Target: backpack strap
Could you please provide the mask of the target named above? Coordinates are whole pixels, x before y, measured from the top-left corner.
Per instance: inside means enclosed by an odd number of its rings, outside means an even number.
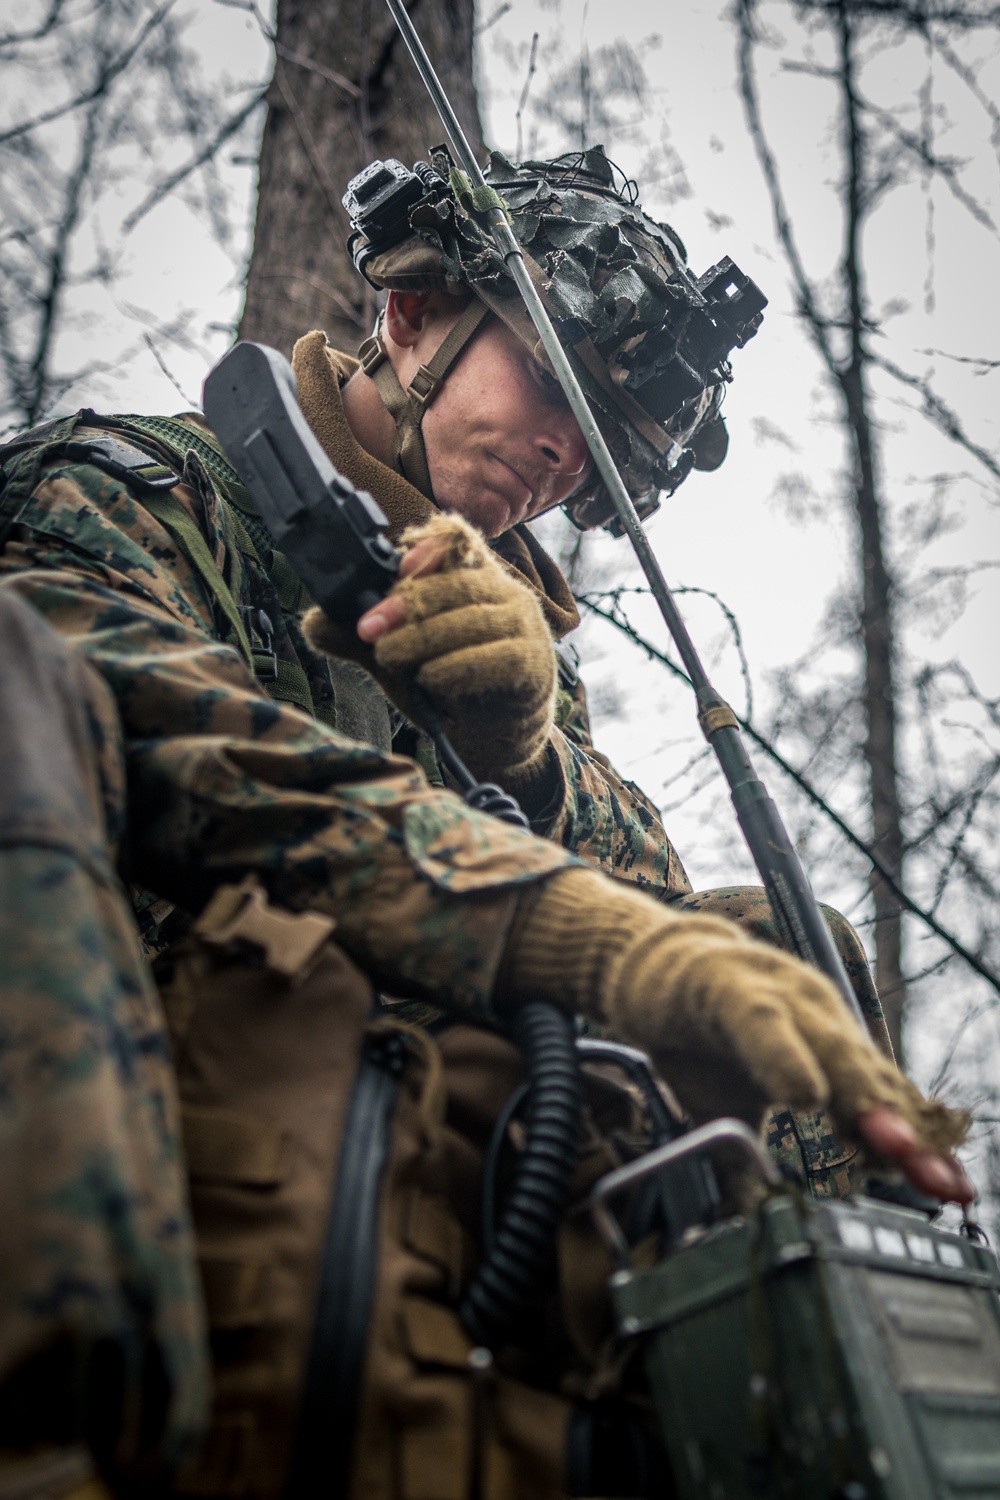
[[[280,606],[289,613],[303,610],[311,600],[284,555],[276,551],[249,495],[215,437],[172,417],[125,416],[115,419],[120,430],[147,437],[166,449],[179,469],[183,469],[188,451],[193,451],[220,493],[224,526],[239,550],[256,562],[273,587]],[[271,696],[294,704],[315,718],[315,706],[307,675],[299,663],[278,659],[270,646],[270,632],[264,624],[264,649],[256,650],[247,631],[247,617],[258,619],[261,613],[237,604],[196,525],[178,503],[158,510],[144,497],[144,502],[176,539],[231,623],[240,620],[239,642],[249,653],[249,665]]]
[[[212,480],[220,487],[226,499],[232,504],[234,495],[240,492],[241,508],[251,503],[238,475],[214,435],[179,418],[127,414],[110,417],[87,413],[96,425],[120,431],[134,437],[150,439],[167,453],[178,472],[182,472],[188,450],[194,451]]]
[[[254,657],[240,610],[221,572],[215,562],[200,529],[176,497],[163,492],[142,496],[143,504],[174,539],[200,577],[209,594],[218,604],[232,628],[246,664],[254,671]]]

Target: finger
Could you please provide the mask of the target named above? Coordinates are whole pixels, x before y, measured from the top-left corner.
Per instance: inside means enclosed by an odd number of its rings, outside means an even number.
[[[920,1150],[920,1143],[913,1127],[888,1106],[879,1106],[864,1113],[858,1117],[858,1127],[868,1145],[879,1154],[892,1157],[899,1157]]]
[[[400,565],[399,574],[400,578],[414,578],[436,572],[440,569],[448,550],[445,541],[439,537],[429,537],[417,542],[405,552]]]
[[[420,668],[417,680],[431,693],[457,701],[467,699],[473,702],[486,696],[498,702],[501,697],[505,700],[504,722],[495,729],[498,736],[521,732],[519,726],[551,698],[555,684],[555,668],[549,644],[507,637],[455,650],[426,661]]]
[[[398,629],[406,622],[408,615],[406,598],[400,595],[390,594],[360,617],[356,627],[359,638],[366,643],[372,643],[388,633]]]
[[[955,1158],[931,1151],[921,1145],[915,1130],[888,1107],[880,1107],[867,1111],[858,1117],[858,1128],[868,1145],[881,1156],[896,1165],[919,1190],[942,1201],[952,1201],[962,1204],[974,1201],[975,1191],[963,1168]]]
[[[405,573],[410,559],[415,557],[417,573],[399,582],[386,597],[360,618],[357,632],[363,641],[370,643],[395,630],[408,620],[417,621],[454,610],[467,604],[492,603],[498,594],[498,580],[487,576],[483,569],[464,569],[457,572],[442,574],[433,571],[442,560],[440,539],[430,538],[416,544],[401,564],[401,574]]]
[[[491,562],[492,558],[484,539],[469,523],[457,515],[440,513],[422,525],[405,529],[400,538],[400,545],[405,551],[430,541],[441,551],[443,569],[448,570]]]
[[[390,670],[408,669],[430,662],[449,662],[468,651],[476,652],[493,643],[500,647],[499,664],[503,667],[503,650],[507,649],[516,660],[524,643],[521,638],[521,621],[518,613],[503,606],[475,605],[446,612],[431,618],[414,620],[411,614],[404,628],[395,631],[380,644],[378,655],[379,664]],[[466,692],[484,691],[504,685],[485,680],[479,687],[467,682],[467,665],[456,661],[457,685],[464,683]],[[447,671],[438,686],[447,690]]]
[[[920,1151],[904,1158],[899,1164],[906,1177],[921,1191],[944,1202],[968,1203],[974,1200],[975,1192],[970,1181],[958,1163],[929,1151]]]
[[[454,570],[434,573],[401,580],[392,591],[407,598],[409,617],[416,621],[471,604],[488,604],[522,599],[522,591],[512,580],[508,580],[496,569],[472,568],[461,568]]]

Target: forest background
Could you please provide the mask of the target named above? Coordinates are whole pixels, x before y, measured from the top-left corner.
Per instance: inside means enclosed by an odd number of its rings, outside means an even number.
[[[736,356],[726,408],[731,455],[716,475],[694,474],[649,524],[649,533],[712,673],[756,737],[755,757],[790,826],[818,894],[847,913],[865,937],[905,1063],[921,1084],[974,1111],[968,1158],[996,1230],[1000,1203],[1000,672],[996,571],[1000,564],[1000,301],[995,294],[1000,216],[1000,10],[978,0],[701,0],[682,9],[638,0],[482,0],[414,0],[413,13],[473,135],[513,156],[552,155],[598,141],[640,188],[644,208],[680,231],[696,274],[729,253],[771,298],[761,335]],[[369,330],[375,302],[346,262],[341,194],[349,177],[376,155],[415,159],[442,136],[380,0],[281,1],[276,16],[246,0],[36,0],[0,8],[0,432],[81,406],[149,412],[195,407],[205,372],[239,332],[284,347],[313,325],[354,346]],[[657,801],[696,889],[756,879],[667,641],[625,543],[548,518],[537,529],[565,563],[584,606],[576,638],[600,748]]]

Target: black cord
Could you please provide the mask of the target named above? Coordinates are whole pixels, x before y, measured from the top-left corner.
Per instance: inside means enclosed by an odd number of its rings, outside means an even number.
[[[510,1124],[530,1090],[530,1084],[526,1081],[515,1089],[507,1101],[495,1124],[484,1161],[482,1183],[481,1227],[483,1246],[486,1252],[492,1251],[495,1240],[496,1200],[496,1182],[500,1158]]]
[[[420,716],[420,726],[431,738],[440,761],[460,787],[467,805],[496,817],[500,821],[530,831],[529,821],[516,799],[495,784],[478,782],[452,744],[444,728],[440,717],[425,690],[415,683],[410,686]]]
[[[579,1152],[583,1099],[581,1074],[575,1049],[573,1021],[551,1004],[539,1001],[524,1004],[513,1019],[514,1038],[523,1052],[530,1091],[527,1138],[513,1177],[491,1248],[487,1251],[460,1304],[459,1317],[474,1343],[493,1349],[503,1344],[516,1315],[539,1289],[551,1267],[557,1227],[568,1204],[572,1178]]]

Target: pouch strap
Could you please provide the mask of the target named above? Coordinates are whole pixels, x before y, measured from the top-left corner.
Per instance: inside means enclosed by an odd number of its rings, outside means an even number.
[[[179,483],[179,476],[156,457],[113,436],[66,442],[64,453],[71,461],[91,464],[128,486],[143,497],[172,489]]]
[[[250,506],[249,497],[238,476],[214,435],[176,418],[130,414],[112,417],[104,417],[92,412],[84,412],[84,419],[106,428],[149,438],[167,452],[178,472],[182,472],[187,452],[193,449],[212,479],[221,485],[230,500]]]

